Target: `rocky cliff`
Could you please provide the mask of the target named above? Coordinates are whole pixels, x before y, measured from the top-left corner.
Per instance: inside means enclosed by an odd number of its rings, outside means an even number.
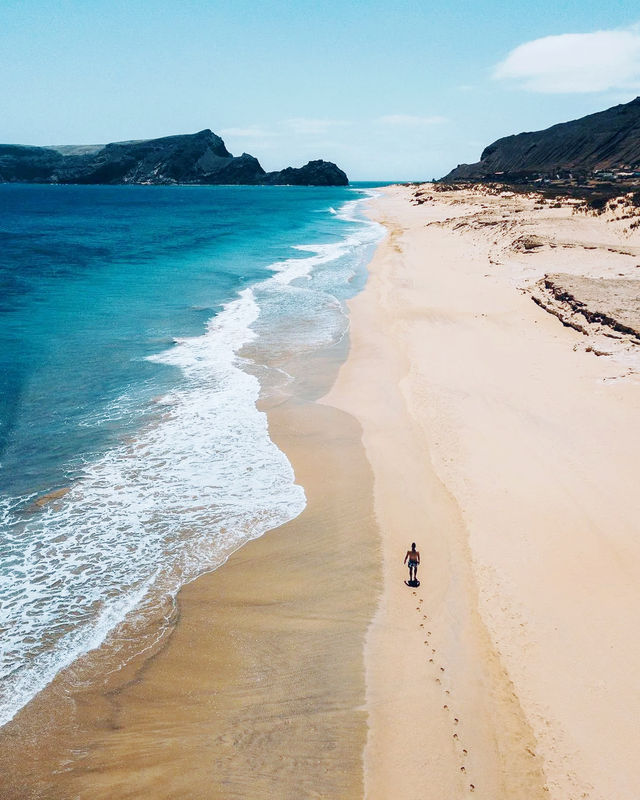
[[[347,175],[333,163],[320,160],[310,162],[302,168],[290,168],[277,172],[266,173],[256,158],[246,153],[235,157],[227,150],[222,139],[207,129],[194,134],[172,136],[149,140],[111,143],[106,145],[84,146],[40,147],[16,145],[0,145],[0,182],[18,182],[80,184],[253,184],[348,185]]]
[[[347,185],[348,181],[346,174],[333,163],[319,160],[309,162],[301,168],[293,168],[289,167],[281,171],[266,173],[264,183],[283,185],[315,185],[319,186],[340,185]]]
[[[544,175],[566,170],[590,173],[601,171],[640,168],[640,96],[633,101],[569,122],[557,124],[543,131],[522,133],[502,138],[487,147],[482,153],[480,162],[473,164],[460,164],[441,180],[504,180],[510,177]]]

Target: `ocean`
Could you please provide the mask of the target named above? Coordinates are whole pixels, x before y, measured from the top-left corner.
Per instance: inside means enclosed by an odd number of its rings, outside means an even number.
[[[255,406],[258,398],[285,385],[290,377],[277,364],[279,357],[302,355],[339,341],[349,331],[344,302],[363,287],[368,263],[382,230],[363,216],[362,208],[371,188],[94,186],[0,185],[0,725],[7,722],[62,669],[106,640],[122,621],[175,596],[182,584],[218,566],[243,543],[297,516],[305,506],[305,495],[287,459],[269,438],[266,415]]]

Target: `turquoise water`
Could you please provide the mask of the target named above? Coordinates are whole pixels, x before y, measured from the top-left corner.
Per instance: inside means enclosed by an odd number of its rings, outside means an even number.
[[[174,594],[182,583],[219,564],[242,543],[299,514],[306,500],[286,458],[269,439],[265,416],[256,410],[260,370],[237,355],[245,343],[270,356],[313,349],[341,338],[348,327],[343,302],[362,286],[367,262],[381,231],[361,216],[364,189],[291,187],[141,187],[0,185],[0,636],[0,724],[5,722],[64,666],[99,643],[126,616],[154,598]],[[65,497],[38,508],[34,501],[64,487]]]

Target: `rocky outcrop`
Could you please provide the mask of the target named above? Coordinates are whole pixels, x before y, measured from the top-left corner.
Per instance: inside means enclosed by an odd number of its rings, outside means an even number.
[[[265,183],[283,185],[314,185],[318,186],[347,185],[348,181],[347,175],[333,163],[319,160],[309,162],[301,168],[293,168],[289,167],[281,171],[268,173],[265,177]]]
[[[480,163],[459,165],[441,180],[507,180],[511,177],[528,177],[553,174],[564,171],[591,173],[602,171],[640,168],[640,96],[633,101],[569,122],[557,124],[543,131],[522,133],[502,138],[487,147],[482,153]]]
[[[227,149],[222,139],[207,129],[194,134],[92,146],[39,147],[16,145],[0,145],[0,182],[60,183],[65,184],[221,184],[229,185],[286,184],[327,186],[348,184],[347,175],[333,163],[320,160],[309,162],[306,166],[296,169],[290,167],[279,172],[266,173],[256,158],[245,153],[235,158]]]

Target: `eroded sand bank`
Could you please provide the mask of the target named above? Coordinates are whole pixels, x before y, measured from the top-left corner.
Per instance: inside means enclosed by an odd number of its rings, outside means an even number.
[[[640,260],[640,241],[627,220],[576,214],[570,205],[545,204],[534,198],[473,192],[430,193],[428,188],[395,187],[372,205],[372,215],[387,226],[389,236],[376,252],[366,290],[351,302],[351,353],[326,401],[350,412],[363,424],[365,447],[374,472],[375,506],[383,541],[384,594],[369,633],[367,648],[369,736],[365,754],[366,798],[455,798],[473,794],[486,800],[546,797],[633,800],[639,787],[640,645],[634,632],[640,604],[637,469],[640,438],[637,340],[581,313],[582,333],[542,307],[545,274],[562,274],[576,287],[580,278],[634,281]],[[405,586],[402,557],[413,539],[422,553],[421,587],[416,593]]]

